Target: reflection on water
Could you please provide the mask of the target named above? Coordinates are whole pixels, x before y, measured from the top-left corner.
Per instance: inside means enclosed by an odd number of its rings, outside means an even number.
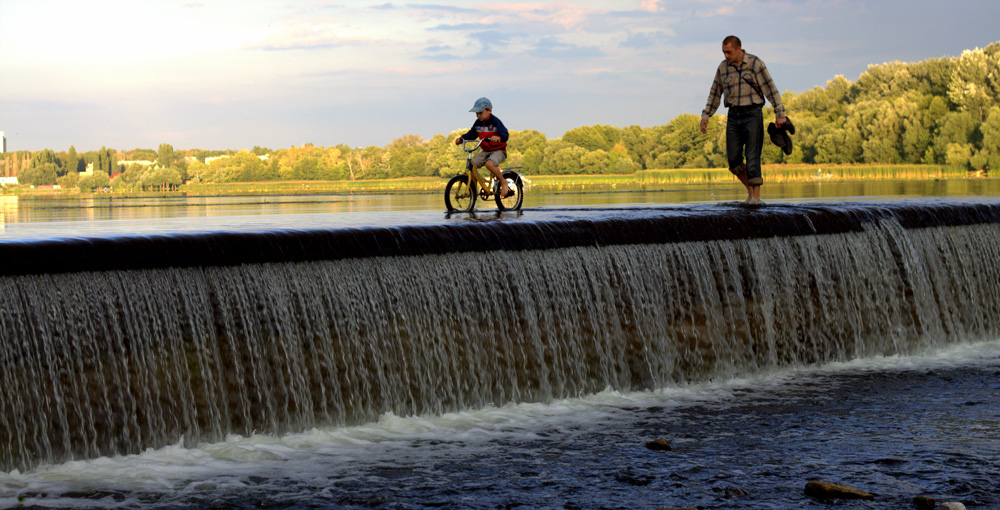
[[[13,239],[230,230],[235,231],[259,231],[276,229],[337,228],[439,223],[446,218],[442,193],[411,192],[407,193],[355,195],[236,196],[51,198],[0,196],[0,239]],[[776,204],[827,201],[886,200],[921,197],[1000,197],[1000,179],[963,179],[930,181],[873,181],[785,183],[765,185],[763,194],[765,203]],[[657,189],[609,184],[567,187],[557,190],[540,187],[527,187],[524,209],[632,206],[731,203],[745,199],[745,191],[740,185],[681,185]],[[495,204],[483,199],[477,203],[477,212],[496,216]]]
[[[444,209],[442,193],[408,193],[360,195],[233,196],[149,197],[127,198],[120,197],[37,199],[0,196],[0,207],[6,223],[23,222],[134,219],[151,218],[286,214],[339,213]],[[925,197],[1000,196],[1000,179],[963,179],[927,181],[824,181],[769,184],[764,187],[764,198],[771,201],[842,200]],[[707,185],[701,184],[652,189],[638,185],[590,185],[554,190],[528,186],[525,207],[568,206],[599,206],[628,204],[725,202],[745,199],[745,190],[738,185]],[[477,209],[490,210],[496,207],[489,201],[479,201]]]

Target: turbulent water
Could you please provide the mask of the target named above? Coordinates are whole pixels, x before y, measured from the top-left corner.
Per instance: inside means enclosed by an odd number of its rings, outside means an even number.
[[[963,501],[970,508],[1000,508],[996,479],[1000,479],[1000,340],[928,351],[916,356],[877,357],[807,368],[770,371],[755,376],[639,392],[605,391],[589,397],[553,401],[547,404],[513,404],[445,414],[403,418],[389,413],[363,426],[318,428],[299,434],[240,436],[187,448],[175,445],[132,455],[44,466],[27,473],[0,473],[0,508],[20,503],[55,508],[628,508],[696,507],[703,508],[828,508],[802,494],[806,481],[817,479],[844,483],[877,494],[876,502],[839,503],[836,508],[912,508],[911,499],[920,494],[942,501]],[[649,451],[643,443],[662,437],[671,443],[673,451]]]
[[[997,504],[997,390],[1000,368],[1000,214],[995,206],[964,207],[821,207],[718,214],[697,211],[546,224],[477,224],[440,228],[0,244],[8,263],[0,290],[0,468],[0,503],[50,506],[273,507],[610,507],[784,508],[811,504],[801,489],[810,478],[853,484],[895,505],[921,494],[987,507]],[[642,444],[661,436],[673,443],[673,452],[653,452]]]

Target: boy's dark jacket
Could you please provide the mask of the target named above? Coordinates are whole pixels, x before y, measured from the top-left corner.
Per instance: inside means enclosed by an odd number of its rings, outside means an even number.
[[[468,132],[462,135],[462,138],[467,140],[482,139],[486,139],[480,147],[486,151],[506,150],[507,142],[509,134],[507,129],[500,120],[495,115],[491,115],[489,119],[485,121],[476,120]],[[495,135],[500,136],[500,143],[493,143],[487,139]]]

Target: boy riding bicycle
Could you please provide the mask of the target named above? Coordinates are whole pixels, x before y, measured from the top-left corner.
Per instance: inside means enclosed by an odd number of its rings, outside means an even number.
[[[477,118],[470,130],[455,140],[455,145],[461,145],[464,140],[485,139],[481,144],[482,151],[473,157],[472,164],[477,170],[485,165],[488,170],[493,174],[501,186],[500,194],[501,198],[506,198],[514,193],[508,185],[507,180],[503,178],[499,165],[506,159],[506,148],[509,135],[507,129],[499,119],[492,115],[492,103],[487,97],[480,97],[469,112],[475,112]]]

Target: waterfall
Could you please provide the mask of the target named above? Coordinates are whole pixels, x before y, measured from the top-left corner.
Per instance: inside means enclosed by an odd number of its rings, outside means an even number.
[[[27,469],[40,463],[138,452],[150,447],[218,440],[228,434],[281,433],[373,421],[386,412],[409,415],[581,396],[608,388],[629,391],[739,376],[771,367],[912,352],[931,346],[996,337],[1000,329],[1000,206],[829,207],[705,218],[683,214],[651,219],[487,225],[315,233],[274,233],[234,238],[203,236],[1,244],[8,272],[0,277],[0,469]]]

